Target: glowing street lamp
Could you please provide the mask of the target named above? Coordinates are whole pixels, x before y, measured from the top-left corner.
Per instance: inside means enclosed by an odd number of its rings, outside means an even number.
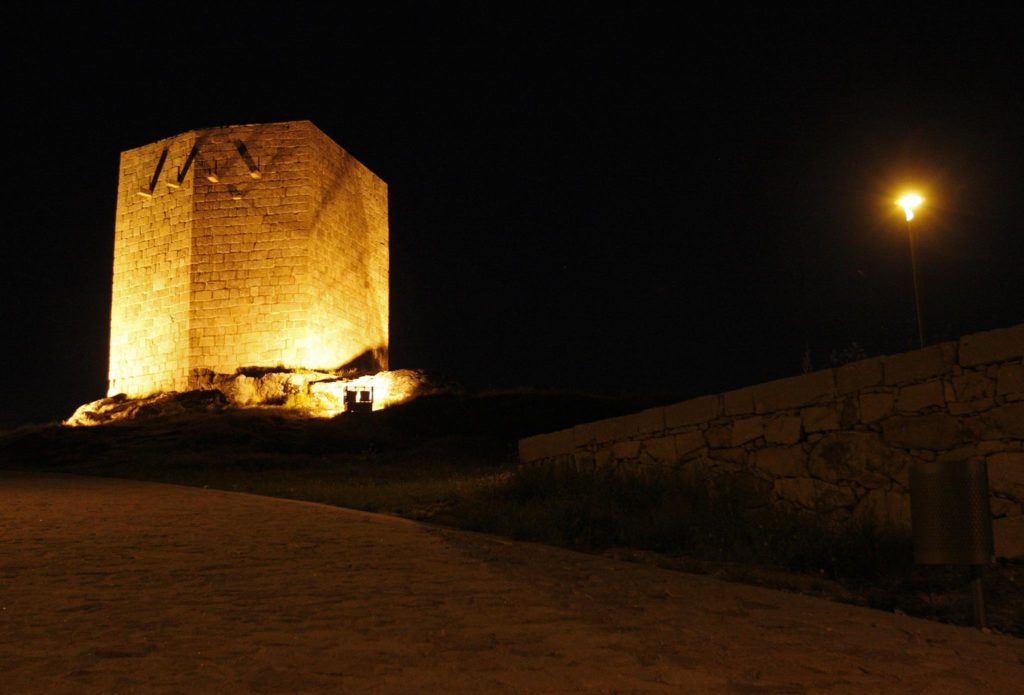
[[[915,218],[914,210],[925,201],[921,196],[915,193],[908,193],[895,202],[903,209],[905,213],[908,236],[910,247],[912,271],[919,338],[919,345],[922,349],[925,344],[922,305],[921,300],[920,283],[917,264],[917,245],[913,227],[910,222]]]
[[[908,222],[914,219],[914,215],[913,210],[920,206],[924,200],[920,195],[912,193],[905,195],[897,201],[897,204],[904,209],[906,215],[906,219]]]

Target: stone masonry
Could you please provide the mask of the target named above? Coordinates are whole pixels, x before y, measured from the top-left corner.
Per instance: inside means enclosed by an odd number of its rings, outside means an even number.
[[[121,156],[116,220],[108,395],[144,396],[159,391],[185,390],[213,374],[230,374],[243,367],[277,367],[331,370],[356,362],[368,369],[388,368],[389,272],[387,185],[308,121],[198,129],[125,152]]]
[[[909,529],[909,465],[916,461],[985,459],[988,470],[997,557],[1024,557],[1024,324],[982,333],[907,353],[873,358],[838,367],[691,400],[520,440],[519,449],[523,464],[590,466],[674,466],[704,480],[723,475],[742,480],[760,502],[807,510],[837,521],[866,517]]]

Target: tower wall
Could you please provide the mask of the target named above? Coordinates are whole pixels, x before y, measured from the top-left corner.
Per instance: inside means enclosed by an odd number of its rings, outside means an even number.
[[[318,130],[311,139],[312,160],[315,174],[311,179],[313,207],[311,211],[312,251],[310,267],[313,293],[309,353],[311,364],[323,367],[335,367],[357,361],[385,369],[388,365],[389,292],[389,240],[386,184]]]
[[[302,122],[225,128],[209,131],[202,144],[195,188],[195,211],[192,235],[192,253],[189,344],[190,368],[229,373],[246,366],[271,366],[304,367],[301,343],[310,323],[310,178],[309,135],[314,126]],[[258,169],[260,178],[254,179],[237,148],[241,141]],[[218,182],[207,179],[214,171]]]
[[[195,141],[191,133],[124,152],[121,156],[115,227],[109,374],[109,394],[123,393],[141,395],[158,390],[179,390],[186,387],[189,369],[188,349],[191,246],[190,242],[193,214],[193,195],[190,187],[182,187],[172,195],[164,195],[166,173],[182,165]],[[168,154],[152,197],[146,197],[157,165],[166,146]]]
[[[362,357],[361,364],[386,368],[388,340],[388,241],[386,184],[307,121],[198,130],[122,153],[115,246],[109,394],[145,395],[160,390],[185,390],[198,370],[229,374],[244,366],[334,369]],[[165,146],[169,152],[155,186],[149,191],[154,172]]]

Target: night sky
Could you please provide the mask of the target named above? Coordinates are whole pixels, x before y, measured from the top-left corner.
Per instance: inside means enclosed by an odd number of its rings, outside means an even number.
[[[1024,241],[1019,220],[1024,207],[1024,62],[1017,24],[1008,16],[917,16],[865,11],[686,11],[682,18],[644,8],[603,15],[585,4],[553,15],[546,4],[506,10],[398,9],[332,16],[239,3],[234,14],[190,13],[176,5],[152,6],[148,14],[3,9],[4,194],[2,300],[0,304],[4,369],[0,426],[64,418],[79,404],[105,395],[118,152],[188,130],[232,124],[309,119],[389,184],[391,251],[391,360],[394,368],[424,368],[476,389],[535,387],[680,399],[799,373],[807,349],[816,369],[856,342],[868,356],[911,350],[917,342],[906,231],[894,198],[912,182],[928,200],[919,217],[926,324],[929,341],[1024,322]]]

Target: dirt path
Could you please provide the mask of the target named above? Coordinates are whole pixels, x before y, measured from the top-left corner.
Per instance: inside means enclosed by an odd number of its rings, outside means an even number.
[[[5,693],[389,692],[1018,693],[1024,680],[1024,641],[804,597],[549,548],[435,528],[393,518],[305,503],[150,483],[0,472],[0,689]]]

